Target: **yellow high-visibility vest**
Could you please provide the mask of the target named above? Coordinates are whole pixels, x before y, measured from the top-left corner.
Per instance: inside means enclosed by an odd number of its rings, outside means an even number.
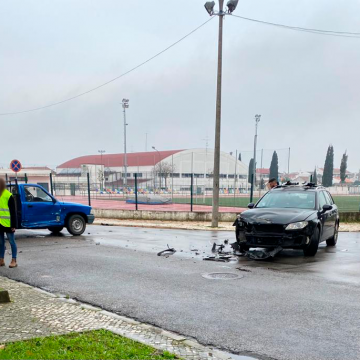
[[[12,195],[12,193],[5,189],[2,194],[0,198],[0,223],[2,226],[10,228],[11,226],[11,221],[10,212],[8,204],[9,200]]]

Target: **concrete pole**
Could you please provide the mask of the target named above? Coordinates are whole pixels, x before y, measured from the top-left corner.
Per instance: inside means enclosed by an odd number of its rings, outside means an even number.
[[[257,141],[257,137],[258,137],[257,133],[258,129],[258,124],[260,121],[261,115],[256,115],[255,118],[255,128],[254,147],[254,151],[253,160],[254,158],[252,173],[251,183],[251,187],[250,202],[253,202],[253,197],[256,180],[256,166],[257,168],[256,161]]]
[[[124,114],[124,185],[126,188],[127,184],[127,149],[126,132],[126,125],[127,127],[126,118],[126,110],[125,106],[123,110]]]
[[[223,10],[224,0],[219,0],[219,24],[218,47],[218,61],[217,84],[216,114],[215,142],[214,157],[213,184],[213,195],[212,218],[212,227],[218,227],[219,217],[219,189],[220,167],[220,153],[221,131],[221,117],[222,83],[222,66],[223,32],[223,22],[225,14]]]

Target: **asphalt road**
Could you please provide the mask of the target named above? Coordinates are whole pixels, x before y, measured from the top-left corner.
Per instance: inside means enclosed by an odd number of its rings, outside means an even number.
[[[256,262],[243,258],[227,263],[218,263],[203,261],[204,256],[210,254],[212,243],[234,238],[234,233],[91,226],[83,237],[76,238],[65,235],[56,237],[48,235],[47,231],[19,231],[17,235],[19,248],[19,267],[15,269],[1,268],[0,274],[46,289],[52,292],[65,294],[82,301],[97,305],[109,310],[195,338],[204,345],[212,345],[233,353],[248,354],[260,359],[305,360],[339,359],[344,360],[360,359],[360,277],[360,233],[341,233],[337,248],[327,248],[323,244],[315,258],[304,258],[301,251],[284,251],[272,261]],[[202,275],[213,272],[240,274],[242,278],[231,280],[209,280]],[[177,249],[176,254],[167,258],[155,256],[157,252],[166,248],[167,244]]]

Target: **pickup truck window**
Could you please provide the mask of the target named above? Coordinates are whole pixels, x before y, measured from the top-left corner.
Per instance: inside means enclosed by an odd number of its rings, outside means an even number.
[[[26,186],[24,187],[26,200],[28,202],[50,202],[54,201],[52,199],[45,191],[38,187],[30,186]]]

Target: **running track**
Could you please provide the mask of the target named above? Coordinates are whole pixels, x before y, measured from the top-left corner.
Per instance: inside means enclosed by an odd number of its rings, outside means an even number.
[[[135,204],[128,204],[124,201],[101,199],[91,199],[91,206],[95,209],[127,210],[135,210]],[[138,210],[159,211],[182,211],[186,212],[190,211],[190,204],[176,204],[154,205],[148,205],[138,204]],[[56,196],[61,201],[75,203],[79,203],[83,204],[88,205],[88,200],[86,197],[76,196]],[[212,212],[212,206],[197,205],[193,205],[193,212]],[[220,207],[219,212],[225,212],[236,213],[241,212],[245,210],[244,208],[228,207]]]

